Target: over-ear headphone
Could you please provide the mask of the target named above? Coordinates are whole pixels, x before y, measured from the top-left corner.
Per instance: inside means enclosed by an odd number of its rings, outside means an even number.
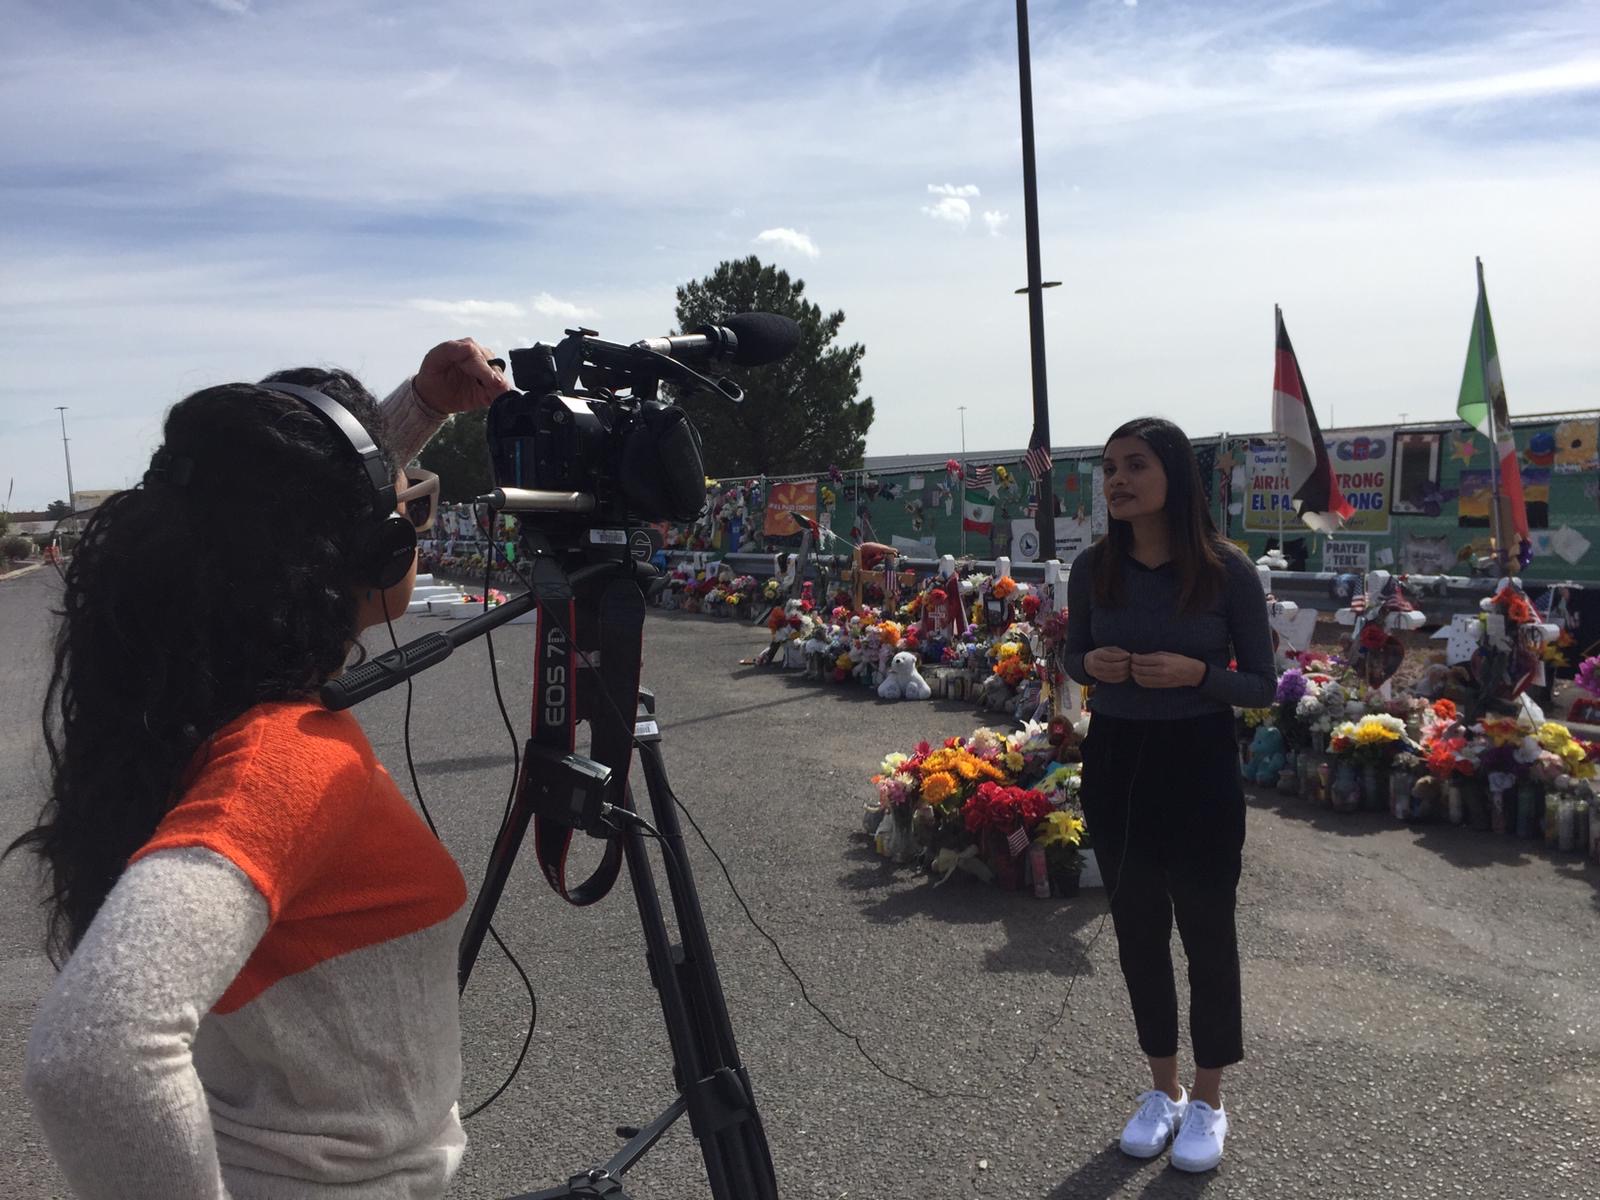
[[[374,525],[356,534],[357,576],[383,590],[403,580],[415,561],[417,537],[413,523],[395,512],[397,500],[395,481],[389,476],[381,453],[367,430],[347,408],[316,388],[273,380],[256,386],[299,399],[325,420],[360,462],[373,491]]]

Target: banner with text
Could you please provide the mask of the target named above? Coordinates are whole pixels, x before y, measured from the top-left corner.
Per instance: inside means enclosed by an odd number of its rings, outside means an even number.
[[[774,483],[769,487],[764,524],[764,534],[771,536],[787,536],[799,532],[799,527],[791,515],[796,512],[815,519],[817,504],[817,481],[813,479],[802,482]]]
[[[1370,542],[1357,539],[1339,539],[1330,537],[1324,544],[1323,557],[1323,571],[1342,573],[1366,573],[1370,568]]]
[[[1327,450],[1340,490],[1356,511],[1341,531],[1357,533],[1388,533],[1390,524],[1390,482],[1394,440],[1391,429],[1342,431],[1327,438]],[[1258,532],[1276,532],[1281,512],[1286,535],[1303,529],[1290,501],[1286,474],[1287,460],[1284,445],[1276,439],[1251,439],[1247,459],[1248,472],[1244,516],[1244,528]]]

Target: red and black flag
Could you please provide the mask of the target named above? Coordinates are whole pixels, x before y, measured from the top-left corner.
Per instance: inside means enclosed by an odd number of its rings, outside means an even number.
[[[1355,511],[1341,493],[1309,398],[1309,394],[1279,308],[1275,306],[1276,342],[1272,421],[1272,431],[1286,440],[1288,488],[1293,508],[1307,526],[1322,533],[1334,533]]]

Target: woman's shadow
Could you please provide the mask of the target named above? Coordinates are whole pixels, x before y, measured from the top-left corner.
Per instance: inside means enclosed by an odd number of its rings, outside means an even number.
[[[1106,1200],[1121,1193],[1136,1175],[1148,1172],[1149,1177],[1140,1195],[1151,1197],[1193,1197],[1201,1195],[1215,1177],[1217,1173],[1187,1174],[1171,1167],[1165,1155],[1153,1160],[1137,1160],[1123,1153],[1116,1142],[1112,1141],[1046,1194],[1044,1200]]]

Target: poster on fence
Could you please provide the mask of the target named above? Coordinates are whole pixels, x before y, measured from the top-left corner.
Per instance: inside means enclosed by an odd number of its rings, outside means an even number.
[[[1077,517],[1056,517],[1055,522],[1055,559],[1063,564],[1070,564],[1093,540],[1090,519]],[[1039,541],[1036,518],[1012,518],[1011,525],[1011,557],[1018,562],[1039,561]]]
[[[1392,429],[1344,430],[1326,440],[1329,459],[1343,496],[1356,510],[1341,528],[1352,533],[1388,533],[1390,524],[1390,482],[1393,447]],[[1286,528],[1299,520],[1290,501],[1287,476],[1287,456],[1283,443],[1276,439],[1251,439],[1247,455],[1247,483],[1244,517],[1245,529],[1261,532],[1277,531],[1281,514]]]
[[[1324,544],[1323,557],[1323,571],[1339,573],[1366,573],[1370,566],[1370,543],[1360,539],[1342,539],[1328,538]]]
[[[791,515],[795,512],[814,519],[817,507],[817,481],[813,479],[800,482],[774,483],[769,487],[764,524],[764,534],[770,536],[788,536],[799,532],[800,528]]]

